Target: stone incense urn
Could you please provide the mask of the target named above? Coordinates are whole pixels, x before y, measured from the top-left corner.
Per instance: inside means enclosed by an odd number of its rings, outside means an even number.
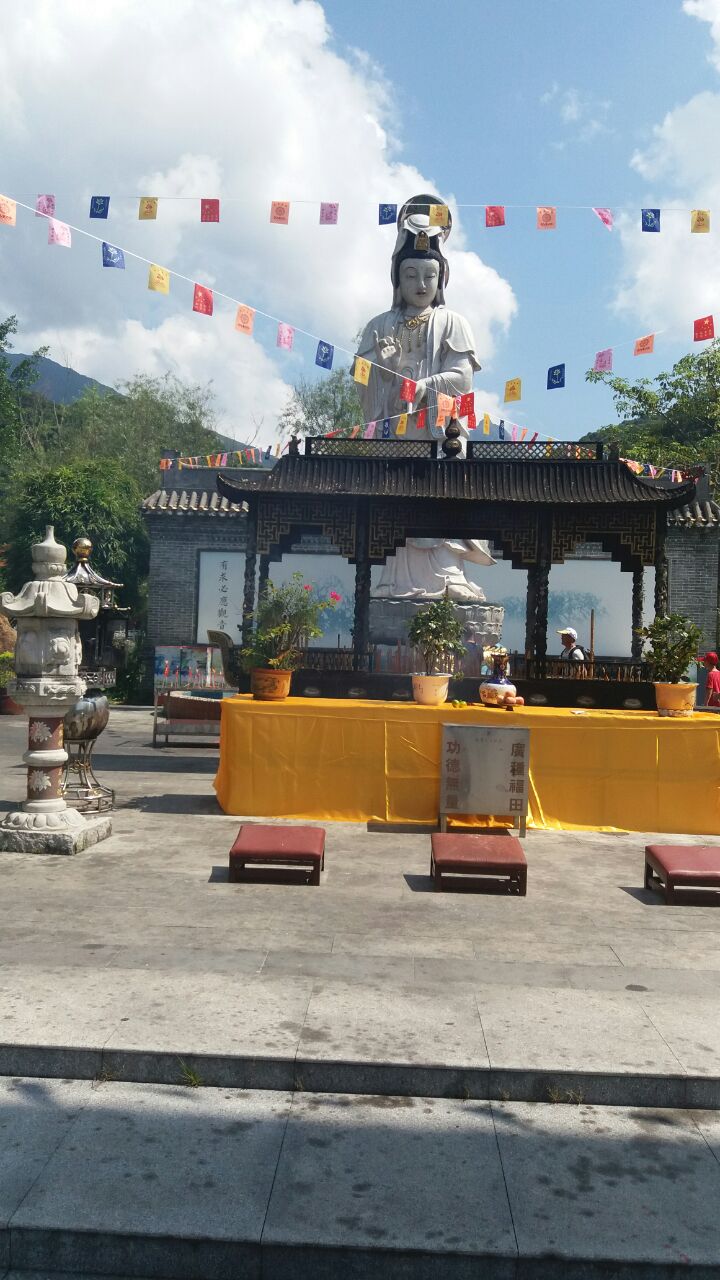
[[[100,606],[97,598],[62,580],[66,565],[66,549],[55,541],[53,526],[48,526],[44,540],[32,546],[33,581],[27,582],[16,596],[7,591],[0,598],[0,612],[15,620],[17,635],[15,658],[16,679],[8,684],[8,694],[29,712],[28,749],[22,758],[27,767],[27,798],[21,809],[8,813],[0,825],[0,851],[73,854],[111,834],[111,819],[106,816],[89,821],[81,813],[68,807],[61,793],[61,777],[68,757],[63,745],[63,720],[85,689],[85,682],[77,675],[82,654],[77,622],[95,617]]]

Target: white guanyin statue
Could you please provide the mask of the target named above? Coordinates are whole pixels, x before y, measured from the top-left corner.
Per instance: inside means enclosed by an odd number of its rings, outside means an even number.
[[[480,369],[469,323],[445,305],[444,292],[450,273],[441,249],[453,223],[448,209],[448,227],[430,226],[429,206],[444,204],[437,196],[424,193],[403,204],[398,216],[398,234],[391,262],[392,308],[367,322],[356,354],[373,362],[367,386],[357,384],[366,421],[378,421],[378,435],[383,421],[390,418],[389,431],[394,437],[397,416],[409,410],[405,439],[430,438],[437,414],[437,393],[444,393],[454,397],[471,391],[474,372]],[[414,538],[388,558],[372,597],[383,599],[429,600],[442,596],[447,588],[450,598],[467,604],[486,600],[482,588],[466,579],[462,561],[488,565],[495,564],[486,542]],[[399,398],[404,377],[417,383],[415,399],[411,407]],[[419,411],[426,410],[426,426],[417,427]]]

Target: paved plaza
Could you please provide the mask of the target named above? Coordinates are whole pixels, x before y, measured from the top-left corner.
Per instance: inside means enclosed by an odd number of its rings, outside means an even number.
[[[720,1276],[720,910],[709,895],[672,907],[642,888],[645,834],[527,833],[528,898],[431,891],[428,834],[369,833],[357,824],[327,824],[327,866],[320,889],[290,884],[228,884],[227,855],[239,822],[219,811],[212,791],[216,749],[151,749],[151,712],[116,707],[95,756],[98,775],[118,792],[113,836],[74,858],[0,855],[0,1130],[0,1271],[179,1277],[475,1277],[626,1276]],[[0,759],[6,808],[23,798],[25,720],[0,720]]]

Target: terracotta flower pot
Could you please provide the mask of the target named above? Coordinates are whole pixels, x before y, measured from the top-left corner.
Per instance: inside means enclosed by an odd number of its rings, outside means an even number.
[[[697,684],[689,683],[674,683],[654,682],[658,714],[662,716],[681,717],[693,716],[696,699]]]
[[[423,705],[439,706],[447,701],[449,682],[451,678],[451,674],[435,674],[431,675],[413,674],[412,679],[413,697],[416,702]]]
[[[265,668],[255,668],[250,671],[250,685],[253,698],[257,700],[283,700],[289,696],[292,672],[288,670]]]
[[[23,707],[14,701],[3,688],[0,692],[0,715],[22,715],[24,711]]]

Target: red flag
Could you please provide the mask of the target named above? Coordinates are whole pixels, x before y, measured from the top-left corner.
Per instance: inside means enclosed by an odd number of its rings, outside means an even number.
[[[474,392],[464,394],[459,397],[458,411],[460,417],[466,417],[471,414],[474,414]]]
[[[531,446],[537,440],[538,436],[538,432],[535,432],[528,442]]]
[[[409,403],[413,403],[416,393],[416,382],[408,378],[404,378],[401,385],[400,394],[400,399],[404,402]]]
[[[425,429],[427,424],[427,411],[425,407],[418,412],[416,420],[416,428],[419,430]]]
[[[694,320],[694,341],[702,341],[714,338],[714,320],[712,315],[710,315]]]
[[[467,430],[475,430],[477,426],[477,422],[475,412],[467,413]]]
[[[194,287],[193,308],[194,311],[209,315],[213,315],[213,294],[212,290],[196,283]]]
[[[485,223],[486,227],[497,227],[505,225],[505,210],[504,206],[486,206],[485,215]]]
[[[220,203],[219,199],[209,198],[207,199],[201,199],[201,222],[219,222],[220,218]]]

